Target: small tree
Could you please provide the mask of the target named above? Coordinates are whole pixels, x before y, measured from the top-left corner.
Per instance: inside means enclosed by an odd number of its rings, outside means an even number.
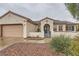
[[[63,35],[59,35],[61,36],[57,36],[53,37],[52,41],[51,42],[51,47],[58,53],[62,53],[66,55],[69,55],[70,53],[69,48],[71,45],[71,38],[67,37]]]

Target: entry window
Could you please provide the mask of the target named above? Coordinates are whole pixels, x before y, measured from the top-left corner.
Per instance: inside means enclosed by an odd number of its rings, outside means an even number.
[[[74,25],[67,25],[66,28],[67,31],[74,31]]]
[[[63,26],[61,25],[59,25],[59,31],[63,31]]]

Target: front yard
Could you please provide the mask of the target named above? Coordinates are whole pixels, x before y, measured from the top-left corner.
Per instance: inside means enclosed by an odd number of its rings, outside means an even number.
[[[72,38],[62,35],[54,37],[53,36],[52,40],[49,38],[45,38],[38,40],[34,40],[34,38],[29,38],[31,39],[26,38],[28,39],[18,38],[5,38],[2,40],[0,40],[0,47],[1,51],[0,49],[0,55],[5,56],[55,56],[53,55],[57,56],[58,54],[58,56],[62,55],[66,56],[64,55],[69,56],[70,55],[75,56],[79,56],[79,36],[74,36],[76,37]]]
[[[0,55],[12,55],[10,56],[19,55],[30,55],[28,56],[33,55],[48,55],[46,56],[51,55],[55,55],[55,53],[49,48],[48,44],[45,44],[45,42],[51,41],[49,40],[51,39],[47,38],[40,40],[34,40],[30,39],[32,40],[29,39],[17,38],[5,38],[1,39],[0,37]],[[53,52],[53,53],[52,54],[52,52]]]
[[[3,40],[0,39],[0,55],[3,56],[49,56],[56,55],[56,54],[53,50],[52,52],[52,48],[51,50],[48,43],[43,43],[46,42],[50,41],[50,39],[48,38],[46,38],[42,40],[32,40],[20,38],[3,38]]]

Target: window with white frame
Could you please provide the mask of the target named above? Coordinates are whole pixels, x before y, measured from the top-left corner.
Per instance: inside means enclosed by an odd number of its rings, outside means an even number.
[[[63,25],[59,25],[59,31],[63,31]]]
[[[63,31],[63,25],[54,25],[53,30],[53,31]],[[58,29],[59,30],[57,30],[57,29]]]
[[[67,31],[74,31],[74,25],[67,25],[66,28]]]

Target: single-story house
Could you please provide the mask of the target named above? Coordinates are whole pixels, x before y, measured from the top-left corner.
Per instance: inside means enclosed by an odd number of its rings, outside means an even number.
[[[8,11],[8,12],[1,16],[0,17],[0,37],[21,37],[25,38],[30,37],[53,37],[53,36],[62,34],[63,35],[68,35],[69,37],[69,35],[73,37],[75,35],[79,33],[78,30],[79,32],[79,23],[75,23],[66,21],[55,20],[51,18],[47,17],[46,17],[39,21],[32,21],[31,19],[18,14],[11,11]]]

